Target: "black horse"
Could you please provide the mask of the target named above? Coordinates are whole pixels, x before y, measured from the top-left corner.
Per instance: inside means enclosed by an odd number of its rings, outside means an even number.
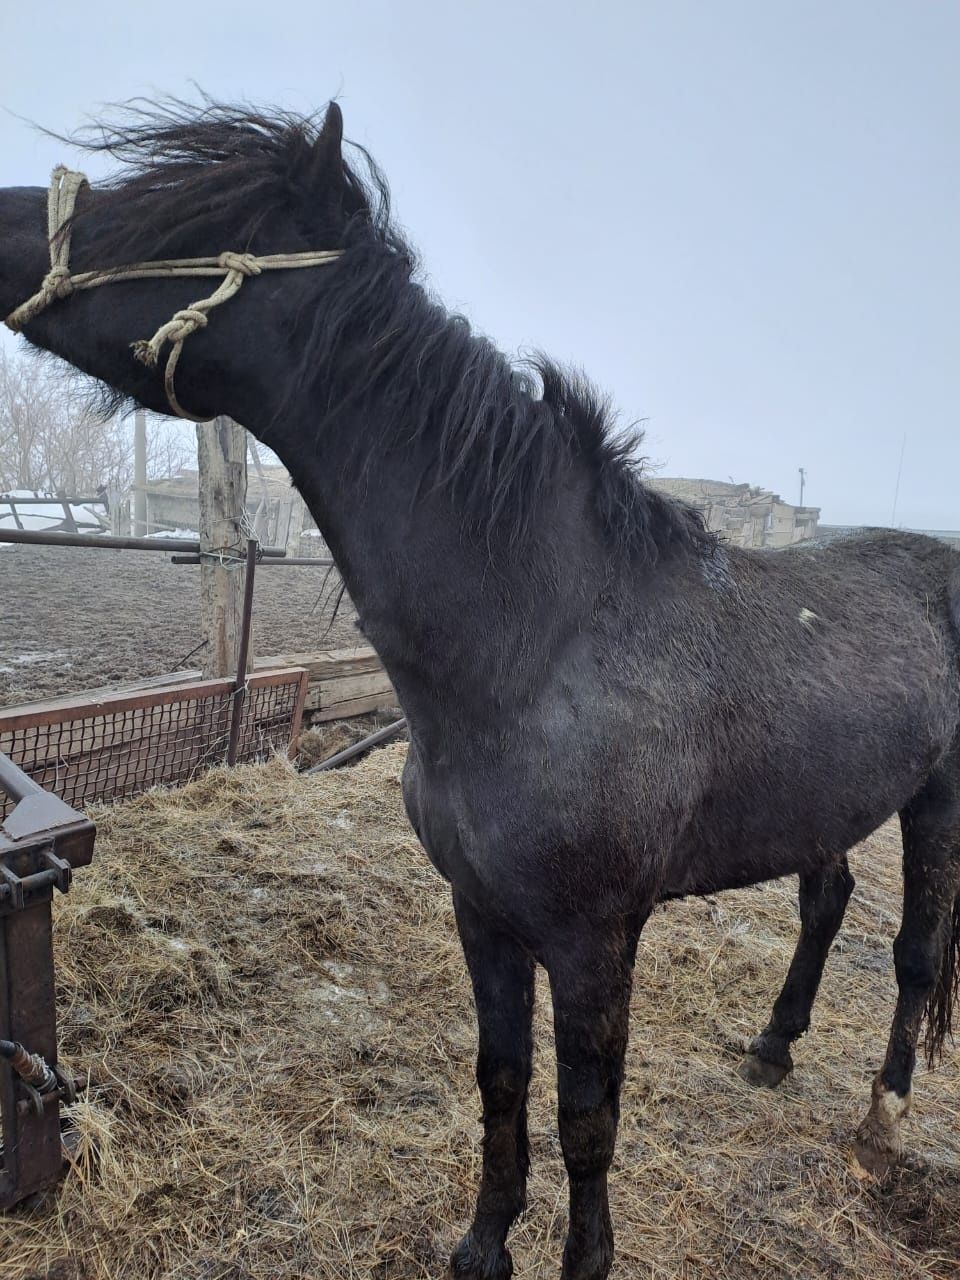
[[[904,834],[904,916],[894,950],[899,996],[887,1053],[855,1145],[861,1163],[878,1173],[896,1160],[922,1022],[931,1059],[950,1027],[960,913],[960,559],[941,543],[905,534],[875,533],[825,548],[755,554],[717,545],[693,513],[646,488],[633,465],[635,443],[615,434],[609,412],[586,385],[546,363],[520,371],[415,283],[412,254],[389,220],[386,188],[370,161],[344,162],[340,109],[331,105],[321,123],[207,105],[152,110],[93,140],[124,163],[114,184],[79,192],[70,270],[106,268],[144,259],[343,250],[323,267],[255,274],[184,343],[175,379],[178,402],[199,419],[230,414],[281,455],[331,547],[366,631],[391,675],[411,728],[404,792],[410,818],[430,858],[450,884],[477,1005],[485,1158],[475,1218],[450,1263],[455,1277],[500,1280],[512,1273],[506,1233],[524,1204],[534,965],[544,965],[552,988],[559,1076],[559,1129],[571,1190],[565,1280],[602,1280],[614,1254],[606,1180],[614,1145],[638,932],[656,901],[799,874],[802,926],[796,955],[770,1021],[745,1058],[747,1078],[773,1086],[791,1069],[790,1043],[806,1030],[823,965],[853,885],[845,853],[896,812]],[[50,283],[48,305],[25,325],[26,337],[153,411],[169,410],[161,374],[133,360],[130,349],[198,295],[196,280],[143,278],[71,294],[62,271]],[[35,293],[49,266],[44,189],[0,190],[0,315]]]

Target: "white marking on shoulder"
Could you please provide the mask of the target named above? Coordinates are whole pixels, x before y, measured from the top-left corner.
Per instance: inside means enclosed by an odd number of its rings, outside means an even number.
[[[798,616],[798,620],[802,625],[811,630],[813,629],[813,624],[819,620],[819,615],[804,606],[800,611]]]
[[[701,561],[701,571],[704,579],[710,589],[719,594],[723,593],[733,587],[733,578],[730,570],[728,557],[722,546],[717,546],[711,555],[707,555]]]

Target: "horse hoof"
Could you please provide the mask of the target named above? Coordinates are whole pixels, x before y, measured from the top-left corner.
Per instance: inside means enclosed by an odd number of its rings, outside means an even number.
[[[874,1134],[862,1136],[858,1133],[852,1152],[854,1172],[861,1177],[867,1176],[878,1181],[882,1180],[892,1172],[899,1162],[900,1152],[890,1146],[878,1142]]]
[[[738,1073],[743,1080],[756,1087],[776,1088],[792,1069],[792,1064],[788,1065],[770,1062],[751,1052],[742,1059],[738,1067]]]
[[[885,1086],[882,1077],[878,1076],[873,1082],[871,1108],[857,1130],[853,1149],[854,1169],[879,1180],[891,1172],[901,1159],[900,1123],[910,1110],[911,1095],[900,1096]]]
[[[505,1247],[481,1252],[472,1234],[468,1233],[460,1242],[451,1256],[448,1273],[451,1280],[510,1280],[513,1274],[512,1257]]]

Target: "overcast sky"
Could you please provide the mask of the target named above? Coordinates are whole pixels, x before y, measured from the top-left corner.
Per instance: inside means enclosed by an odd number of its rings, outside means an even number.
[[[69,132],[107,103],[145,92],[189,93],[192,80],[212,94],[313,110],[335,94],[343,105],[348,135],[368,146],[388,173],[397,209],[439,293],[508,350],[537,348],[582,366],[612,397],[626,419],[648,418],[647,452],[664,474],[743,480],[798,498],[798,466],[808,469],[807,499],[831,522],[889,524],[901,445],[906,440],[896,523],[914,527],[959,528],[960,221],[960,6],[947,0],[667,0],[593,4],[352,0],[340,3],[166,1],[160,6],[50,0],[5,6],[0,20],[0,108]],[[54,162],[77,159],[10,114],[0,112],[0,185],[44,184]]]

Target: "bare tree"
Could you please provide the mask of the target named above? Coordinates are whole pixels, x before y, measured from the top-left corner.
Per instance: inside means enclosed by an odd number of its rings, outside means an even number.
[[[48,381],[41,376],[33,377],[25,362],[0,351],[0,488],[6,490],[16,488],[36,488],[39,482],[38,460],[42,450],[41,443],[51,415],[50,390]]]
[[[126,493],[133,481],[133,436],[131,424],[117,415],[97,414],[74,380],[43,364],[0,349],[0,492],[20,488],[52,493],[83,494],[105,488]],[[155,478],[176,473],[194,457],[192,431],[187,435],[178,423],[153,422],[148,437],[148,477]]]

